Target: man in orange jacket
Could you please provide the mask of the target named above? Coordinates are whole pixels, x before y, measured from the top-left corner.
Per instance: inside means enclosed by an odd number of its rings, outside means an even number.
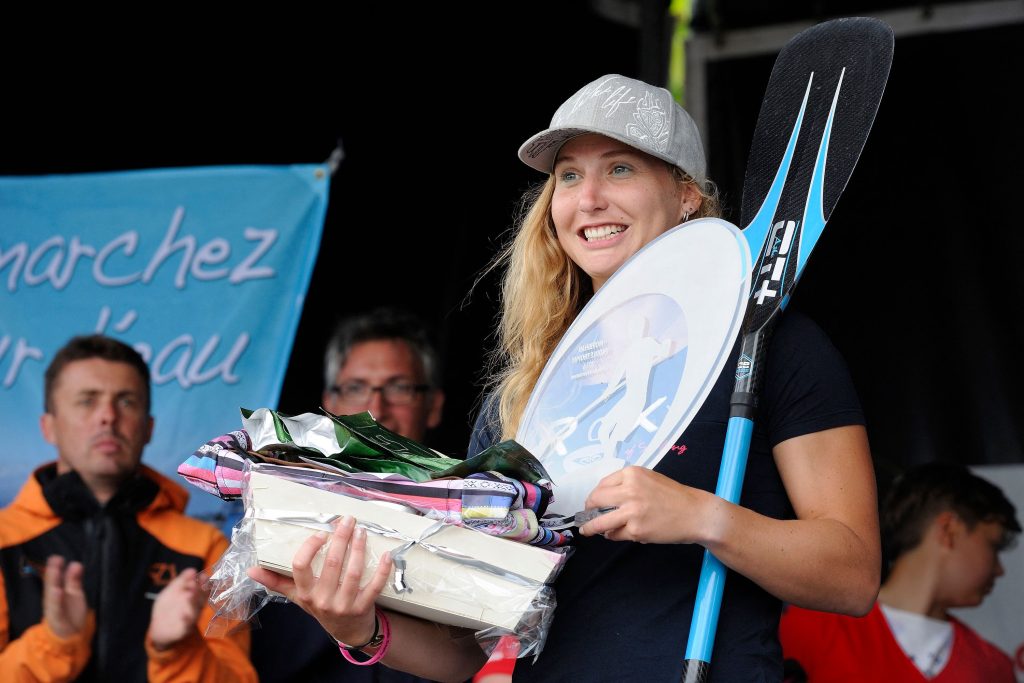
[[[40,420],[43,436],[57,448],[58,461],[36,469],[11,505],[0,512],[0,681],[149,681],[160,683],[183,681],[256,681],[256,675],[248,659],[248,632],[222,638],[203,636],[212,613],[196,574],[219,559],[228,544],[220,531],[182,514],[187,497],[183,489],[139,462],[152,432],[149,371],[143,358],[131,347],[110,338],[96,335],[74,338],[56,354],[45,374],[45,413]]]

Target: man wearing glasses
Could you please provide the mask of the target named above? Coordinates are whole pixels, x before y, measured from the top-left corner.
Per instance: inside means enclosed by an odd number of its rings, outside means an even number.
[[[322,398],[322,407],[334,414],[352,414],[368,410],[381,425],[405,437],[422,442],[427,431],[437,426],[441,419],[444,395],[440,388],[439,365],[436,353],[422,324],[411,315],[392,309],[379,309],[370,313],[344,320],[336,328],[325,353],[325,388]]]
[[[322,407],[331,413],[343,415],[369,411],[378,422],[394,432],[421,443],[427,431],[438,426],[445,396],[440,388],[440,369],[437,354],[421,321],[407,313],[393,309],[378,309],[369,313],[341,320],[329,342],[325,354]],[[252,659],[263,683],[428,683],[423,679],[376,664],[366,667],[353,666],[342,659],[334,642],[324,638],[323,628],[306,613],[291,604],[270,603],[260,613],[262,628],[253,631]]]

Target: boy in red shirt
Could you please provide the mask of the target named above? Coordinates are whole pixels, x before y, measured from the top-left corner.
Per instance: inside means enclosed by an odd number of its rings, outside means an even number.
[[[779,629],[785,658],[799,663],[810,683],[871,680],[904,681],[1011,683],[1015,680],[1011,658],[948,613],[950,608],[978,606],[1004,572],[998,556],[1022,529],[1013,506],[996,486],[974,475],[964,466],[933,463],[912,469],[897,479],[885,500],[881,517],[883,541],[891,566],[873,610],[861,619],[788,607]]]

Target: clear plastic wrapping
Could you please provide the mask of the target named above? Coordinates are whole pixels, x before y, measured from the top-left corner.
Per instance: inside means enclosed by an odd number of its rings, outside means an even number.
[[[211,600],[217,611],[212,627],[216,629],[234,621],[251,619],[269,600],[284,600],[247,576],[246,569],[259,565],[288,576],[296,549],[316,531],[330,531],[341,516],[353,516],[367,532],[366,565],[362,576],[368,581],[384,552],[391,553],[395,568],[377,603],[385,608],[445,624],[473,629],[482,648],[489,654],[502,636],[515,636],[520,642],[519,657],[539,655],[556,606],[552,583],[569,556],[569,548],[554,550],[524,544],[451,523],[448,513],[438,511],[435,500],[418,506],[415,495],[388,492],[379,479],[247,461],[241,478],[245,515],[233,529],[231,545],[210,576]],[[327,545],[313,561],[314,574],[318,574]]]

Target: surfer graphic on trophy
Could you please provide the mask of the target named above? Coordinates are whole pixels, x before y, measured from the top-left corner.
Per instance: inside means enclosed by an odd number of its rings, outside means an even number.
[[[670,402],[685,368],[687,343],[686,318],[678,304],[669,297],[657,294],[646,294],[630,299],[608,311],[581,337],[571,353],[566,354],[550,379],[559,389],[545,394],[552,402],[538,407],[539,429],[544,435],[537,455],[545,461],[558,488],[558,497],[574,499],[586,495],[603,476],[630,464],[637,464],[667,415]]]
[[[629,342],[621,360],[619,375],[607,383],[601,398],[605,401],[620,393],[620,398],[612,404],[609,410],[591,426],[588,434],[593,441],[595,427],[605,458],[616,459],[618,446],[628,438],[638,426],[653,434],[657,428],[648,416],[666,401],[664,393],[649,403],[653,367],[672,354],[673,343],[671,339],[660,341],[646,335],[649,321],[643,315],[637,315],[628,325]],[[626,465],[624,459],[619,465]]]

